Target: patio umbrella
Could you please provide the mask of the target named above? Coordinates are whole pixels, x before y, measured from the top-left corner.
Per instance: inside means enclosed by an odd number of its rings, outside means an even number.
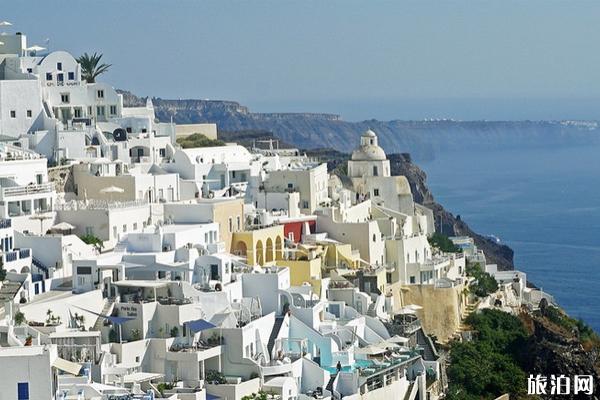
[[[61,222],[51,227],[50,229],[60,231],[70,231],[74,229],[76,227],[66,222]]]
[[[356,349],[355,352],[356,354],[375,355],[382,354],[386,352],[387,350],[378,346],[374,345],[368,345],[368,346]]]
[[[29,47],[24,50],[28,51],[39,51],[46,50],[46,48],[36,45]]]
[[[390,338],[386,340],[386,342],[395,343],[406,343],[410,340],[408,338],[399,336],[400,335],[395,335]]]
[[[112,202],[112,195],[115,193],[124,193],[124,189],[121,188],[116,186],[108,186],[110,187],[106,187],[100,190],[100,193],[107,194],[109,194],[110,199]]]

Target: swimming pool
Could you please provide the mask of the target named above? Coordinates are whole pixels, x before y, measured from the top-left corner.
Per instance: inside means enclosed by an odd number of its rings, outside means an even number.
[[[343,372],[351,372],[356,369],[361,368],[367,368],[373,366],[373,365],[372,361],[366,360],[355,360],[354,364],[352,365],[347,366],[343,366],[341,370]],[[332,374],[336,373],[337,371],[336,367],[326,367],[324,368]]]

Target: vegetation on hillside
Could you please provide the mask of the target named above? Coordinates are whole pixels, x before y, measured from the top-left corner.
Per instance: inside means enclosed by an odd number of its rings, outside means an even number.
[[[556,307],[549,305],[540,308],[540,314],[546,318],[546,320],[550,322],[563,331],[563,334],[567,335],[572,334],[577,336],[586,350],[589,350],[593,348],[600,349],[600,336],[589,326],[579,319],[575,319],[569,316],[562,310]]]
[[[457,253],[462,252],[462,249],[454,244],[449,237],[441,233],[436,232],[428,238],[430,245],[444,252],[451,253]]]
[[[452,344],[450,354],[450,365],[448,369],[449,387],[447,399],[452,400],[470,400],[493,399],[505,393],[510,393],[512,398],[519,398],[525,395],[526,391],[527,378],[524,369],[526,361],[522,355],[527,354],[526,350],[528,334],[521,320],[516,316],[497,310],[487,309],[479,313],[470,315],[466,321],[476,332],[475,340],[468,342]]]
[[[498,290],[498,286],[497,282],[493,276],[486,272],[481,268],[480,264],[477,263],[473,264],[467,264],[466,271],[467,275],[475,278],[476,282],[469,287],[472,293],[479,297],[485,297],[490,294]]]
[[[209,139],[204,135],[199,133],[195,133],[188,136],[184,137],[177,138],[177,142],[183,149],[190,148],[207,147],[218,146],[222,146],[226,143],[217,139]]]
[[[112,64],[100,63],[100,62],[103,55],[95,53],[90,56],[87,52],[77,58],[77,62],[81,65],[81,71],[82,79],[90,83],[95,83],[96,78],[100,75],[108,71]]]

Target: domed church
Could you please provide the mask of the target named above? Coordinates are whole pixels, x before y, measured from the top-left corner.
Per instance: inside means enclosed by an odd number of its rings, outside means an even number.
[[[361,135],[361,139],[360,146],[353,151],[350,162],[348,160],[348,177],[360,177],[379,176],[390,177],[390,163],[387,159],[384,150],[378,144],[378,140],[377,135],[373,131],[369,129]]]

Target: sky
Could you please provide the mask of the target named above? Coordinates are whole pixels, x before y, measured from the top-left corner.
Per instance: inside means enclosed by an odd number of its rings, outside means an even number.
[[[600,119],[600,1],[509,0],[489,1],[357,1],[353,0],[305,1],[201,1],[197,0],[157,1],[153,0],[51,1],[12,1],[9,6],[0,7],[0,19],[13,22],[13,30],[28,34],[29,44],[42,44],[48,37],[51,50],[64,49],[75,55],[98,51],[113,66],[101,79],[115,86],[145,96],[235,100],[258,112],[328,112],[340,114],[345,120],[449,118],[472,120]]]

